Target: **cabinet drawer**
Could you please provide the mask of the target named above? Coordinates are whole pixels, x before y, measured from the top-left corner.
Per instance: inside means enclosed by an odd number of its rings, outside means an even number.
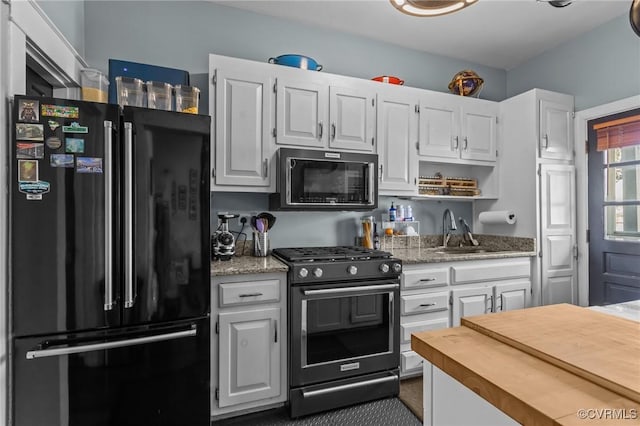
[[[401,373],[410,372],[415,371],[416,372],[421,370],[423,365],[423,358],[414,351],[407,351],[401,353]]]
[[[517,278],[528,278],[531,273],[531,268],[529,259],[510,262],[496,262],[481,261],[476,264],[452,267],[452,284],[460,284],[473,283],[483,281],[499,280]]]
[[[252,304],[270,302],[277,302],[280,298],[279,280],[266,280],[264,281],[241,282],[233,283],[221,283],[219,286],[219,293],[220,307],[237,305]]]
[[[449,294],[448,290],[443,292],[438,292],[421,294],[407,295],[401,295],[401,315],[417,314],[431,312],[448,310]]]
[[[411,340],[411,334],[416,332],[425,331],[429,331],[441,329],[449,327],[449,322],[448,317],[444,318],[424,321],[414,322],[407,323],[401,324],[401,343],[409,343]]]
[[[439,269],[418,270],[412,271],[405,271],[402,276],[402,289],[425,288],[443,286],[448,285],[449,268],[441,268]]]

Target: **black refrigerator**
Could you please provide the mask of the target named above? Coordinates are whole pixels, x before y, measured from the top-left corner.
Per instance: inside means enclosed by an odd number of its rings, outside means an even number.
[[[11,418],[13,426],[101,426],[152,425],[191,426],[210,425],[210,207],[210,117],[190,114],[61,99],[15,96],[12,105],[12,134],[10,154],[10,384]]]

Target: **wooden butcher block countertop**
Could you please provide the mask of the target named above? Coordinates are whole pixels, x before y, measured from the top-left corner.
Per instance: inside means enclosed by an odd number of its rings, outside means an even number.
[[[412,338],[412,349],[436,366],[469,388],[521,424],[532,425],[609,425],[640,425],[640,323],[571,305],[561,304],[466,318],[462,319],[462,326],[438,331],[413,333]],[[614,416],[595,419],[591,418],[581,419],[579,411],[591,409],[624,409],[625,420]]]

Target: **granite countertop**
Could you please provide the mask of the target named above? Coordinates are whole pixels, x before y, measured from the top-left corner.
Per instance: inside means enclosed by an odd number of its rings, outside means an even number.
[[[223,276],[243,274],[256,274],[261,273],[284,272],[288,272],[288,266],[271,256],[261,257],[256,257],[249,255],[235,256],[227,261],[215,260],[211,262],[211,276]]]
[[[453,252],[443,252],[441,247],[442,237],[438,235],[422,235],[424,236],[398,237],[385,237],[381,239],[381,250],[390,252],[396,257],[402,260],[405,265],[412,264],[491,259],[522,257],[531,257],[537,255],[535,238],[506,237],[487,235],[476,235],[479,245],[474,247],[470,246],[458,235],[454,235],[448,243]],[[262,257],[254,257],[248,249],[243,255],[237,255],[226,261],[215,260],[211,262],[211,276],[218,276],[280,272],[288,272],[288,266],[272,256]],[[460,244],[467,244],[466,249],[477,249],[481,252],[467,253],[455,252]],[[243,252],[238,248],[238,253]]]
[[[393,256],[403,261],[404,265],[414,264],[448,262],[457,261],[494,259],[521,257],[532,257],[536,255],[535,251],[508,250],[502,251],[489,251],[473,253],[469,253],[441,252],[441,249],[429,247],[431,248],[417,248],[395,249],[391,251]]]
[[[442,249],[442,236],[431,236],[409,237],[388,237],[382,240],[381,249],[391,252],[394,256],[402,260],[405,265],[412,264],[474,260],[478,260],[537,256],[535,238],[508,237],[488,235],[476,235],[479,246],[472,246],[458,235],[454,235],[449,242],[447,251]],[[469,250],[478,250],[475,252],[466,252]]]

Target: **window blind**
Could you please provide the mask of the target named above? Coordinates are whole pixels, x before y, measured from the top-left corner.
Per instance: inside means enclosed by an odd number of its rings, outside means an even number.
[[[619,148],[636,145],[640,145],[640,114],[592,125],[597,134],[597,151],[603,151],[614,148]]]

